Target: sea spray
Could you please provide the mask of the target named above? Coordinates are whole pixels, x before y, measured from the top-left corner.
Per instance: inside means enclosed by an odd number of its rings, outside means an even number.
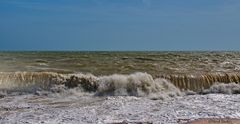
[[[69,92],[69,90],[76,90],[79,92],[90,92],[95,94],[95,96],[137,96],[141,97],[146,96],[156,96],[162,94],[174,94],[172,96],[181,94],[178,88],[177,88],[170,82],[165,79],[154,79],[150,74],[144,73],[139,72],[128,75],[115,74],[107,76],[101,76],[97,77],[91,74],[60,74],[48,72],[18,72],[14,73],[1,73],[1,81],[0,90],[6,90],[9,92],[25,92],[42,93],[41,90],[49,91],[54,93],[58,93]]]
[[[215,84],[208,89],[202,90],[204,91],[200,93],[203,94],[209,94],[213,93],[218,94],[216,93],[227,94],[240,94],[240,85],[235,83],[223,84],[225,83],[217,83]]]
[[[138,72],[139,73],[136,73],[128,75],[121,75],[117,74],[109,76],[106,76],[100,77],[99,82],[99,86],[97,92],[98,95],[112,95],[119,96],[117,95],[136,96],[147,96],[155,94],[165,94],[171,92],[176,92],[176,94],[179,94],[181,92],[176,87],[166,80],[164,79],[152,79],[154,78],[150,75],[146,73],[142,73]]]
[[[187,75],[184,79],[189,82],[192,81],[190,85],[181,85],[187,87],[186,90],[180,90],[181,88],[175,82],[170,80],[167,78],[153,78],[153,76],[147,73],[138,72],[131,74],[116,74],[104,76],[95,76],[92,74],[85,74],[81,73],[71,74],[60,74],[52,72],[0,72],[0,88],[1,92],[6,92],[10,93],[13,92],[17,92],[26,93],[24,92],[41,94],[46,91],[48,94],[52,93],[56,93],[65,94],[70,92],[81,93],[90,93],[96,96],[127,96],[150,97],[154,99],[169,97],[172,97],[180,95],[184,92],[187,94],[192,94],[192,95],[200,93],[200,94],[213,93],[222,93],[235,94],[240,92],[239,84],[236,84],[238,80],[238,74],[232,75],[219,76],[217,75],[214,79],[214,76],[205,76],[213,81],[218,80],[227,81],[233,79],[230,77],[236,77],[235,83],[223,84],[216,82],[211,83],[206,89],[202,87],[206,85],[205,83],[209,84],[209,82],[205,82],[197,77],[195,76],[196,80],[203,81],[200,85],[198,82],[194,82],[194,77],[187,78]],[[194,86],[194,85],[201,87],[196,90],[193,88],[186,86]],[[193,91],[191,93],[186,91]]]

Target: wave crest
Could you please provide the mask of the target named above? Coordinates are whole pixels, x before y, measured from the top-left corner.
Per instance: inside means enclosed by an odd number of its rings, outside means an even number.
[[[200,75],[200,77],[187,76],[181,77],[177,76],[173,76],[158,78],[154,79],[150,74],[146,73],[139,72],[127,75],[117,74],[110,75],[106,76],[95,76],[91,74],[61,74],[50,72],[0,72],[0,91],[17,92],[27,92],[34,93],[37,91],[45,91],[57,93],[66,92],[73,89],[79,92],[88,92],[93,93],[98,96],[104,96],[108,95],[119,96],[150,96],[154,98],[161,96],[172,96],[181,95],[181,91],[178,89],[187,90],[185,89],[194,91],[197,93],[223,93],[234,94],[240,92],[239,84],[229,83],[231,84],[223,84],[215,83],[219,80],[224,83],[228,83],[231,81],[236,83],[240,80],[238,74],[215,75],[205,75],[207,76]],[[196,94],[193,92],[189,93],[192,94]],[[206,79],[207,81],[203,80]]]
[[[59,93],[60,92],[64,92],[69,89],[78,89],[79,91],[92,92],[96,95],[99,96],[113,95],[116,96],[156,96],[163,95],[174,96],[180,94],[180,90],[173,85],[172,83],[165,79],[160,79],[162,78],[155,79],[149,74],[140,72],[128,75],[115,74],[107,76],[103,76],[97,77],[91,74],[60,74],[49,72],[17,72],[15,73],[1,73],[0,80],[1,84],[0,85],[0,90],[17,91],[22,91],[35,92],[39,90],[45,90]]]
[[[99,84],[97,91],[97,94],[100,95],[114,95],[141,96],[147,96],[151,94],[162,93],[166,93],[171,90],[173,92],[181,92],[175,86],[166,80],[164,79],[156,79],[154,80],[152,76],[146,73],[142,73],[138,72],[139,73],[136,73],[128,75],[123,75],[115,74],[110,76],[106,76],[100,77],[98,84]]]

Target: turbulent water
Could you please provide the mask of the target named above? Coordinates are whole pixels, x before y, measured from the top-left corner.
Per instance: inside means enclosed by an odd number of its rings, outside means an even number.
[[[0,52],[0,90],[5,93],[14,92],[26,92],[35,93],[40,91],[59,92],[64,92],[70,89],[76,89],[80,92],[88,92],[98,96],[108,95],[121,96],[141,96],[162,97],[162,95],[173,96],[180,95],[182,91],[189,93],[202,93],[202,94],[213,91],[214,92],[225,93],[239,93],[238,84],[240,81],[240,52]],[[233,85],[237,86],[233,88],[229,88]],[[226,86],[222,84],[227,84]]]
[[[240,118],[239,99],[240,95],[240,52],[0,52],[0,123],[49,123],[53,124],[66,123],[98,124],[123,123],[128,123],[132,124],[144,122],[149,123],[179,123],[202,118]]]

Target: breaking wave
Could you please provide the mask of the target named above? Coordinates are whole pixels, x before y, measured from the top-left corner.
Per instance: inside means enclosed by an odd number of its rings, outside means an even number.
[[[217,83],[215,84],[208,89],[203,90],[202,94],[209,94],[213,93],[217,94],[215,93],[228,94],[240,94],[240,85],[235,83],[223,84],[225,83]]]
[[[180,95],[181,93],[179,89],[177,88],[171,83],[165,79],[155,79],[150,75],[146,73],[133,73],[135,74],[126,75],[122,75],[116,74],[108,76],[104,76],[99,78],[98,86],[97,91],[97,95],[110,95],[119,96],[117,95],[126,96],[140,96],[163,97],[163,95],[172,96]]]
[[[60,74],[49,72],[22,72],[8,73],[2,72],[0,75],[0,90],[10,92],[15,91],[15,92],[19,91],[24,92],[31,92],[33,93],[40,90],[44,90],[59,93],[63,92],[69,89],[77,89],[78,91],[94,93],[96,96],[105,96],[109,95],[114,96],[150,96],[154,97],[158,96],[165,95],[171,96],[180,95],[181,91],[177,88],[170,82],[168,80],[159,78],[155,79],[149,74],[140,72],[128,75],[115,74],[107,76],[101,76],[97,77],[91,74]]]
[[[182,90],[191,90],[197,92],[201,92],[202,90],[210,88],[210,87],[219,82],[222,83],[230,83],[234,82],[236,83],[240,83],[240,73],[208,73],[210,74],[205,74],[193,75],[189,74],[181,75],[165,75],[161,76],[162,78],[170,80],[174,85]]]
[[[50,72],[0,72],[0,91],[9,92],[15,92],[38,93],[43,93],[40,91],[46,91],[49,93],[65,93],[71,90],[75,90],[75,92],[86,92],[94,94],[96,96],[130,96],[149,97],[155,99],[178,96],[186,92],[186,94],[192,94],[201,93],[199,94],[218,93],[233,94],[240,93],[240,85],[236,83],[238,83],[240,78],[237,74],[233,75],[228,74],[224,75],[211,75],[195,77],[191,76],[163,76],[160,78],[153,78],[150,74],[139,72],[127,75],[117,74],[110,75],[106,76],[95,76],[91,74],[84,74],[80,73],[76,74],[61,74]],[[229,84],[220,83],[216,83],[220,81],[218,80]],[[234,83],[229,83],[230,81]],[[203,78],[206,77],[206,79]]]

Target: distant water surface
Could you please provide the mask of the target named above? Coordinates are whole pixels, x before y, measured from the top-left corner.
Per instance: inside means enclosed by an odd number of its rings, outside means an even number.
[[[45,71],[63,73],[72,73],[76,72],[91,73],[95,75],[108,75],[116,73],[127,74],[137,72],[146,72],[154,76],[165,74],[198,74],[214,72],[238,72],[240,69],[240,52],[0,52],[0,72],[14,72],[18,71],[37,72]]]

